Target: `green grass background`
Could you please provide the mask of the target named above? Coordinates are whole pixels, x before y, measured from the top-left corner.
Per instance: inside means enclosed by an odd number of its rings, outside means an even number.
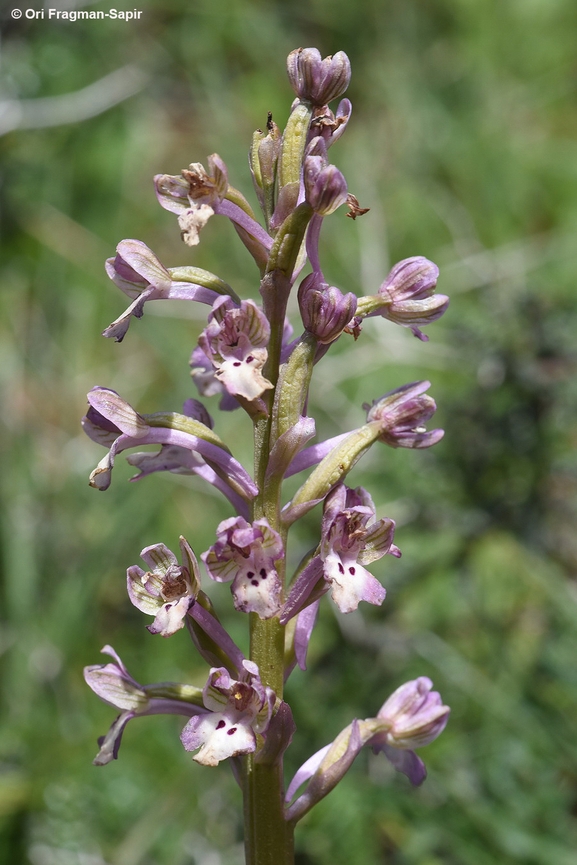
[[[386,558],[372,568],[389,590],[384,606],[337,618],[326,602],[311,647],[309,671],[294,673],[288,692],[299,729],[288,758],[290,772],[353,718],[372,716],[395,686],[418,675],[429,675],[453,711],[446,733],[423,752],[430,776],[419,791],[371,755],[362,755],[341,785],[303,821],[298,836],[299,865],[575,865],[577,788],[576,400],[577,67],[575,57],[577,7],[572,0],[297,0],[291,3],[250,0],[142,0],[140,22],[13,21],[4,11],[0,75],[4,96],[14,103],[71,93],[130,63],[148,76],[137,94],[93,118],[35,129],[35,103],[26,103],[29,128],[12,129],[0,139],[2,212],[0,384],[3,435],[0,786],[0,860],[7,865],[227,865],[242,862],[240,798],[226,766],[211,770],[192,763],[179,744],[179,719],[155,716],[128,725],[118,762],[101,769],[91,766],[96,740],[115,715],[86,688],[80,672],[107,642],[115,646],[138,681],[204,681],[206,670],[182,632],[167,641],[150,636],[126,597],[124,573],[145,545],[161,541],[175,548],[182,532],[200,554],[229,508],[197,481],[157,475],[135,485],[122,458],[106,494],[87,488],[87,475],[103,453],[79,432],[87,390],[97,383],[115,388],[142,411],[175,410],[194,392],[186,366],[207,309],[160,303],[132,326],[122,346],[103,339],[99,332],[124,309],[124,299],[104,275],[102,263],[122,237],[142,238],[168,266],[189,262],[217,272],[244,297],[256,296],[255,268],[226,221],[213,218],[194,252],[181,245],[175,220],[156,204],[151,178],[218,152],[228,164],[232,183],[254,200],[245,159],[250,137],[271,110],[282,127],[292,98],[285,76],[285,57],[293,47],[317,45],[324,55],[343,48],[351,57],[353,119],[331,154],[369,214],[353,223],[338,213],[325,223],[321,249],[327,277],[342,289],[373,294],[393,263],[408,255],[424,254],[441,266],[440,290],[453,298],[447,315],[430,329],[427,346],[386,322],[369,322],[356,346],[341,340],[320,365],[310,400],[322,438],[359,425],[362,404],[403,383],[429,377],[446,438],[431,451],[407,452],[375,447],[350,478],[370,488],[380,514],[397,518],[401,561]],[[249,422],[238,413],[217,417],[217,430],[250,467]],[[291,555],[311,545],[320,521],[316,510],[298,527]],[[215,602],[228,623],[228,587],[216,587]],[[230,617],[230,628],[242,643],[242,624]],[[108,9],[102,1],[76,8]]]

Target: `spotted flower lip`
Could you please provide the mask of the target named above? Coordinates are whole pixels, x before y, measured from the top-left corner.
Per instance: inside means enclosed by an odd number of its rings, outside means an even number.
[[[361,600],[376,605],[381,605],[387,592],[380,583],[364,566],[388,554],[398,557],[402,554],[393,542],[395,522],[387,518],[375,520],[376,509],[370,495],[361,487],[353,490],[341,483],[326,497],[323,515],[319,551],[301,573],[295,583],[280,616],[281,623],[285,623],[324,593],[330,590],[333,599],[342,613],[349,613],[356,609]]]
[[[257,399],[264,391],[273,387],[270,381],[264,378],[261,371],[268,356],[267,347],[270,335],[270,326],[266,317],[252,300],[242,300],[240,307],[236,307],[230,298],[223,297],[216,301],[209,316],[208,324],[199,337],[199,346],[215,369],[215,376],[224,386],[231,396],[238,396],[250,401]]]
[[[325,105],[345,92],[350,82],[351,70],[349,58],[343,51],[339,51],[333,55],[322,59],[319,51],[315,48],[300,48],[292,51],[287,57],[287,70],[290,83],[298,97],[315,105]]]
[[[127,588],[130,599],[136,608],[147,614],[155,616],[154,621],[148,628],[151,633],[169,637],[184,626],[186,616],[200,589],[200,579],[197,559],[185,538],[180,537],[180,547],[183,563],[181,567],[176,557],[164,544],[155,544],[143,549],[140,555],[150,569],[146,572],[136,565],[129,567],[127,571]]]
[[[282,592],[282,584],[274,563],[283,556],[283,545],[280,535],[270,527],[265,518],[249,523],[242,517],[228,519],[220,523],[217,529],[217,541],[209,550],[201,555],[211,578],[218,582],[233,581],[231,588],[236,609],[243,612],[255,612],[263,619],[271,618],[279,611]]]
[[[192,757],[196,762],[213,767],[226,758],[248,754],[256,751],[256,734],[265,735],[270,722],[276,698],[272,689],[262,686],[257,665],[245,659],[240,680],[233,679],[225,668],[212,668],[203,692],[203,702],[207,711],[204,715],[191,718],[182,731],[181,738],[185,751],[199,751]]]

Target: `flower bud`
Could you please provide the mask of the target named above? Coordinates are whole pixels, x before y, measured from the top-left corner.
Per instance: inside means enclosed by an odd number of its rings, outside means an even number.
[[[332,164],[326,165],[322,156],[306,156],[304,164],[304,179],[306,200],[312,208],[314,212],[322,216],[330,215],[346,202],[347,196],[347,183],[342,173]]]
[[[387,700],[377,714],[377,718],[390,723],[390,728],[386,735],[386,744],[403,749],[411,749],[424,746],[436,739],[445,728],[450,711],[449,707],[444,705],[438,692],[431,691],[433,684],[428,677],[421,677],[406,683],[397,689]]]
[[[344,295],[339,289],[324,282],[320,273],[312,273],[301,282],[298,292],[298,299],[303,322],[305,329],[314,335],[321,344],[328,344],[335,340],[343,331],[354,316],[357,304],[357,297],[351,293]]]
[[[322,59],[319,51],[315,48],[300,48],[291,52],[287,59],[287,71],[292,88],[300,99],[320,106],[326,104],[342,95],[346,90],[349,84],[351,75],[350,61],[345,53],[341,51]]]
[[[421,448],[430,447],[443,437],[445,431],[438,429],[427,432],[423,425],[430,419],[436,410],[436,404],[433,398],[424,393],[430,386],[430,382],[422,381],[403,386],[386,394],[370,406],[363,406],[368,409],[367,423],[378,421],[381,426],[379,440],[393,447]]]
[[[434,295],[439,272],[436,264],[421,256],[417,256],[403,260],[395,265],[381,286],[377,295],[361,298],[359,302],[359,312],[365,316],[379,315],[402,326],[411,328],[415,336],[424,341],[428,339],[419,329],[419,325],[424,326],[440,318],[448,308],[449,298],[444,295]]]

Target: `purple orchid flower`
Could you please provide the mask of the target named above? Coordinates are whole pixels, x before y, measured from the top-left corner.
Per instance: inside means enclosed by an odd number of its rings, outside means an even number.
[[[343,294],[338,288],[328,285],[320,272],[314,272],[303,279],[298,290],[298,299],[300,311],[305,329],[314,335],[321,344],[329,344],[337,339],[354,317],[357,305],[357,297],[351,293]]]
[[[116,454],[130,448],[151,444],[174,446],[200,455],[215,475],[240,498],[247,502],[259,492],[256,486],[246,471],[231,455],[226,447],[209,427],[194,418],[174,413],[159,413],[143,416],[137,412],[113,390],[96,386],[87,395],[91,407],[82,422],[84,430],[92,440],[110,447],[109,453],[100,462],[89,478],[91,486],[103,490],[109,487]],[[203,474],[208,481],[214,480],[214,475],[197,471],[192,463],[188,467],[196,473]]]
[[[282,584],[274,563],[283,556],[283,545],[280,535],[270,527],[266,519],[257,520],[251,524],[241,517],[227,519],[220,523],[217,529],[217,541],[209,550],[201,555],[211,578],[218,582],[233,581],[231,588],[236,609],[243,612],[255,612],[263,619],[268,619],[275,615],[281,606]]]
[[[425,448],[435,444],[444,436],[444,431],[440,429],[426,431],[424,425],[436,412],[436,404],[433,398],[424,393],[431,386],[428,380],[405,385],[389,392],[371,404],[362,406],[368,411],[367,418],[368,423],[378,422],[381,426],[379,440],[392,447]]]
[[[342,51],[322,59],[319,51],[315,48],[299,48],[289,54],[287,60],[287,72],[292,87],[299,99],[318,105],[323,106],[342,95],[349,85],[351,74],[350,62],[346,54]]]
[[[192,757],[196,762],[213,767],[226,758],[244,755],[256,751],[256,734],[265,734],[270,723],[276,695],[270,688],[262,686],[257,665],[245,659],[240,680],[233,680],[225,668],[212,668],[203,692],[203,704],[208,713],[191,718],[182,731],[181,740],[187,751],[201,750]]]
[[[450,711],[449,707],[444,705],[438,692],[432,692],[432,681],[426,677],[420,677],[403,685],[392,694],[379,711],[376,718],[354,721],[338,735],[334,741],[309,758],[297,772],[287,789],[285,799],[289,803],[301,785],[309,781],[304,793],[287,808],[286,819],[297,821],[334,788],[344,775],[364,745],[371,746],[376,753],[383,752],[398,770],[407,775],[412,784],[416,786],[422,783],[426,776],[424,764],[412,749],[424,746],[433,741],[445,728]]]
[[[415,336],[424,341],[428,341],[428,337],[419,329],[419,325],[424,326],[433,322],[442,316],[448,308],[449,297],[439,294],[434,294],[439,274],[438,266],[421,255],[403,260],[394,266],[381,286],[377,295],[359,299],[359,312],[363,317],[379,315],[402,326],[410,328]]]
[[[268,354],[266,347],[270,336],[270,326],[266,317],[252,300],[243,301],[238,309],[229,298],[223,297],[216,301],[209,316],[208,325],[199,337],[199,346],[215,369],[215,376],[224,386],[230,395],[242,397],[250,402],[256,399],[266,390],[274,386],[263,377],[261,371],[266,361]]]
[[[401,686],[391,695],[378,712],[377,719],[387,724],[389,728],[377,732],[368,742],[375,753],[383,752],[397,770],[406,775],[414,786],[420,785],[426,779],[426,771],[423,761],[415,754],[413,749],[427,745],[439,736],[447,724],[450,708],[443,704],[439,693],[431,690],[434,684],[428,677],[420,677]]]
[[[325,500],[321,532],[321,541],[318,554],[314,556],[298,577],[283,609],[280,619],[283,624],[330,589],[334,601],[342,613],[348,613],[356,609],[361,600],[376,605],[382,604],[386,594],[385,589],[364,566],[388,554],[398,557],[402,554],[393,541],[395,522],[387,518],[375,520],[375,506],[368,492],[360,487],[354,490],[341,483],[337,485]]]
[[[146,572],[136,565],[129,567],[127,571],[127,588],[130,599],[136,608],[147,614],[155,616],[154,622],[147,629],[154,634],[158,633],[165,637],[170,636],[183,627],[187,613],[197,597],[200,589],[200,579],[197,559],[187,541],[181,536],[180,543],[183,565],[179,565],[176,556],[163,544],[155,544],[143,549],[140,555],[150,569]]]
[[[120,289],[132,299],[130,306],[110,325],[102,332],[105,337],[113,338],[118,342],[122,341],[129,327],[132,317],[142,318],[145,303],[152,300],[176,299],[181,300],[190,300],[212,305],[219,295],[226,294],[238,300],[230,287],[216,276],[198,268],[165,268],[154,254],[142,241],[127,239],[118,244],[116,257],[108,259],[105,266],[108,276]]]
[[[141,686],[131,676],[115,651],[109,646],[105,646],[101,651],[111,656],[115,662],[102,665],[87,666],[84,670],[84,677],[88,685],[102,700],[118,709],[122,710],[106,735],[98,740],[100,750],[94,761],[94,765],[105,765],[117,758],[122,736],[127,723],[134,717],[157,714],[178,714],[190,717],[194,715],[204,714],[207,710],[202,702],[202,691],[192,686],[164,683],[160,685]]]

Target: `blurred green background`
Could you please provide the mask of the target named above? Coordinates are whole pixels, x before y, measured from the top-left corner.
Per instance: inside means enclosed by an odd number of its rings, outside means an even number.
[[[214,771],[192,763],[179,745],[180,720],[155,716],[128,725],[118,762],[101,769],[91,766],[97,739],[115,715],[83,685],[82,666],[100,662],[101,645],[112,643],[138,681],[183,680],[202,685],[206,672],[183,631],[166,641],[150,636],[126,597],[124,573],[145,545],[161,541],[174,548],[182,532],[200,554],[231,509],[198,481],[167,475],[128,485],[131,472],[121,457],[106,494],[88,488],[87,475],[104,453],[79,432],[87,390],[97,383],[114,388],[142,411],[175,410],[194,392],[187,366],[206,308],[152,303],[119,346],[99,335],[126,303],[104,274],[103,261],[124,237],[142,238],[168,266],[189,262],[216,272],[245,297],[256,295],[255,267],[226,220],[213,219],[193,252],[181,245],[175,220],[157,205],[150,178],[218,152],[228,163],[231,181],[254,201],[245,157],[251,135],[270,111],[283,126],[291,103],[284,58],[295,47],[316,45],[324,55],[343,48],[351,56],[353,119],[331,154],[369,214],[353,223],[339,212],[325,223],[322,244],[326,275],[343,290],[374,294],[394,261],[423,254],[441,266],[440,290],[453,298],[447,315],[430,329],[426,346],[388,322],[370,321],[356,345],[342,339],[319,366],[310,404],[322,438],[361,423],[362,404],[403,383],[429,377],[446,437],[437,448],[419,453],[375,447],[349,478],[370,488],[380,514],[396,518],[401,561],[386,558],[372,568],[389,590],[385,604],[337,619],[326,602],[311,645],[309,671],[293,673],[288,692],[299,730],[288,756],[289,773],[355,717],[372,716],[395,686],[418,675],[429,675],[453,711],[446,734],[422,752],[430,778],[416,791],[380,759],[363,754],[340,786],[304,820],[297,838],[299,865],[514,865],[573,865],[577,861],[576,460],[577,69],[575,53],[577,5],[571,0],[297,0],[142,0],[140,22],[15,20],[3,12],[1,141],[2,217],[0,378],[3,434],[0,791],[0,860],[10,865],[231,865],[242,862],[240,798],[226,766]],[[238,413],[216,417],[216,429],[250,467],[249,422]],[[291,556],[310,546],[319,527],[315,510],[296,531]],[[109,9],[110,3],[51,1],[51,8]],[[226,585],[213,592],[227,622],[230,597]],[[239,622],[229,620],[239,642],[244,639]]]

